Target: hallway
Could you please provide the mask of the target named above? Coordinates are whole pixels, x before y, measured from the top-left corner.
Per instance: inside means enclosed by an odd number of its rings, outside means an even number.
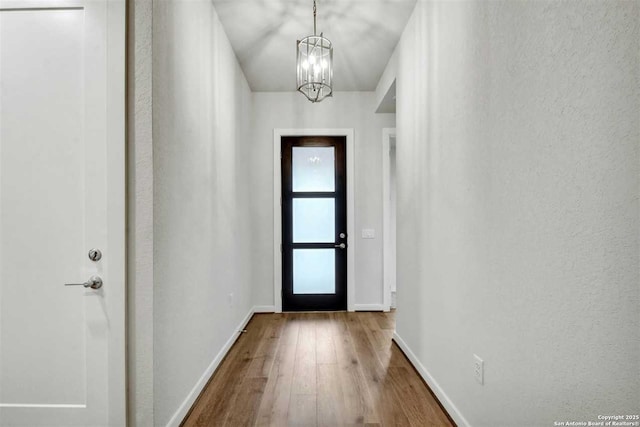
[[[446,426],[452,425],[409,362],[391,339],[395,324],[395,313],[369,312],[350,313],[336,312],[332,313],[304,313],[256,314],[207,385],[183,424],[185,426],[244,425],[305,426],[377,425]]]
[[[537,427],[587,425],[640,425],[640,0],[0,0],[0,427],[383,426]]]

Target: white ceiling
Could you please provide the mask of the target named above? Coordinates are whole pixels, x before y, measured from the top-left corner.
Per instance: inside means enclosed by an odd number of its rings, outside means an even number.
[[[296,40],[313,33],[313,0],[212,0],[242,68],[253,91],[295,91],[295,72]],[[334,91],[369,91],[374,90],[414,7],[416,0],[317,0],[318,18],[318,33],[322,32],[334,45]]]

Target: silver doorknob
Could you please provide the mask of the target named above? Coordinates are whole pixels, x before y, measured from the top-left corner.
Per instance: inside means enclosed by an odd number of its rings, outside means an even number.
[[[86,288],[98,289],[102,287],[103,283],[102,279],[98,276],[91,276],[87,282],[74,284],[65,284],[65,286],[83,286]]]
[[[346,248],[346,244],[345,243],[341,243],[337,245],[334,245],[335,248],[345,249]]]

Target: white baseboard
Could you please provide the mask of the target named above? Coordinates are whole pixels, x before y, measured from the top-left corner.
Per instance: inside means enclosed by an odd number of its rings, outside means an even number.
[[[389,307],[387,307],[383,304],[355,304],[354,307],[354,311],[389,311]]]
[[[394,330],[393,339],[404,353],[437,397],[440,402],[454,421],[459,427],[470,427],[470,425],[462,414],[449,398],[444,391],[418,359],[417,357],[400,336]]]
[[[276,312],[275,307],[274,305],[258,305],[253,307],[253,312],[256,313],[272,313]]]
[[[167,427],[178,427],[181,423],[207,383],[225,356],[237,339],[241,330],[243,330],[255,312],[256,307],[253,307],[232,333],[230,337],[201,376],[183,402],[167,424]]]

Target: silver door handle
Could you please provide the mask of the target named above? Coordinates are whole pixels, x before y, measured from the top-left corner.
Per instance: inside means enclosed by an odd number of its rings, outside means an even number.
[[[86,288],[98,289],[102,287],[103,283],[102,279],[98,276],[91,276],[87,282],[74,284],[65,284],[65,286],[83,286]]]
[[[346,248],[346,244],[345,243],[341,243],[337,245],[334,245],[335,248],[345,249]]]

